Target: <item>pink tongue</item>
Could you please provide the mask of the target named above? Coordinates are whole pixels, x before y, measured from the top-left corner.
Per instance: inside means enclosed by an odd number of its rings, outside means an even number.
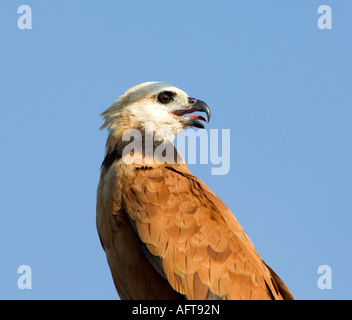
[[[197,120],[201,120],[207,122],[207,120],[203,117],[199,115],[190,115],[185,117],[195,119]]]

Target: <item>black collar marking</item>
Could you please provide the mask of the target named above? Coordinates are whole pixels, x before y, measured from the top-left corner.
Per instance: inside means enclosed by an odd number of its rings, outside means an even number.
[[[116,161],[122,158],[122,154],[121,150],[119,150],[115,149],[115,150],[105,156],[103,163],[102,161],[101,169],[105,169],[104,168],[106,169],[106,172],[114,162],[116,159]]]

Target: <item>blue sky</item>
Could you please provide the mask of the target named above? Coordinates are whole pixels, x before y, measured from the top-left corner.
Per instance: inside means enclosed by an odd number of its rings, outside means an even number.
[[[205,182],[230,208],[244,228],[261,256],[281,277],[297,299],[351,299],[352,225],[352,170],[351,127],[352,109],[351,97],[352,77],[352,2],[348,0],[332,1],[301,0],[297,1],[137,1],[27,1],[5,0],[0,3],[0,79],[1,101],[0,134],[1,151],[0,166],[0,244],[0,299],[118,299],[95,227],[95,204],[100,165],[103,159],[106,133],[98,130],[102,123],[99,114],[130,87],[145,81],[165,81],[208,103],[212,111],[212,119],[206,129],[231,129],[231,168],[228,175],[211,176],[210,165],[198,164],[190,166],[191,171]],[[32,30],[21,30],[17,27],[18,7],[24,3],[32,8]],[[317,25],[319,5],[328,4],[332,9],[332,30],[320,30]],[[32,270],[32,290],[20,290],[17,286],[19,265],[29,265]],[[317,287],[319,265],[330,265],[332,272],[332,290],[322,290]]]

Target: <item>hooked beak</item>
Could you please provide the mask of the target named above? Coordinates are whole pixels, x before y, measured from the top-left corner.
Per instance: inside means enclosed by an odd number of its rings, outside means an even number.
[[[207,116],[207,120],[203,116],[197,115],[191,115],[184,117],[188,119],[186,119],[187,126],[193,126],[199,128],[204,128],[204,125],[198,120],[204,121],[208,123],[210,120],[211,114],[210,109],[206,103],[200,100],[199,100],[192,98],[188,98],[189,104],[185,108],[174,111],[171,113],[173,114],[180,117],[186,114],[189,114],[195,112],[205,112]]]

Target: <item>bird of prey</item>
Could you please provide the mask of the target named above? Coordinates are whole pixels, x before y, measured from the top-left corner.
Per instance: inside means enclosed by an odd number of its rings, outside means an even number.
[[[241,226],[226,205],[198,178],[191,174],[184,161],[162,161],[155,153],[146,151],[147,147],[154,151],[163,144],[172,146],[173,160],[181,158],[173,144],[173,140],[178,133],[188,127],[205,128],[200,121],[207,121],[210,117],[210,110],[205,102],[190,97],[183,91],[169,84],[161,82],[146,82],[129,89],[102,114],[105,121],[101,129],[108,128],[105,159],[102,164],[100,180],[97,192],[97,228],[101,243],[106,255],[116,289],[121,299],[157,299],[224,300],[243,299],[272,300],[293,299],[292,295],[281,279],[261,258]],[[141,148],[128,148],[131,138],[127,139],[124,133],[140,131]],[[158,131],[162,136],[148,144],[147,135],[155,136]],[[197,111],[206,113],[207,119],[199,115],[188,115]]]

